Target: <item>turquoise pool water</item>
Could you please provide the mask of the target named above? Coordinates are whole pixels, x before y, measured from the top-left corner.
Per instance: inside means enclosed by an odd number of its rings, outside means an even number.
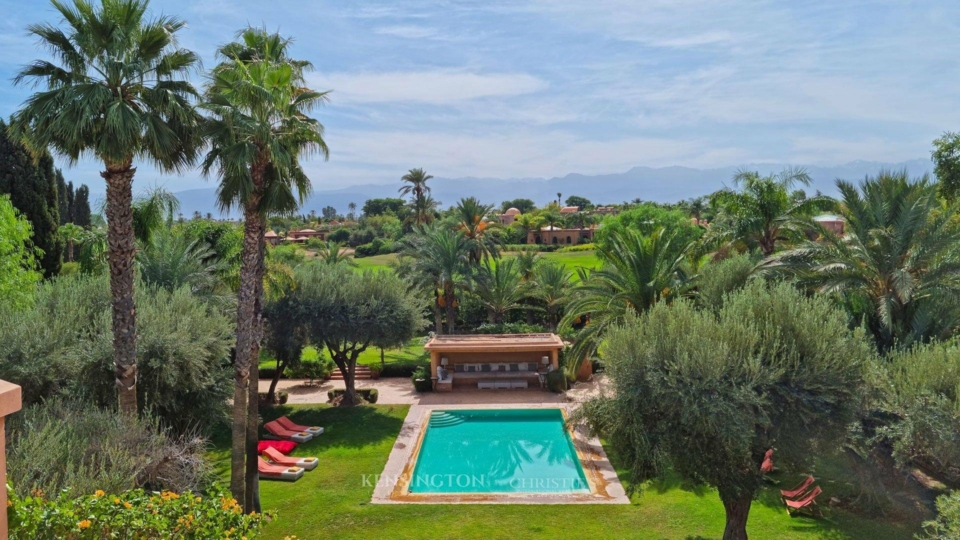
[[[558,409],[536,410],[467,410],[433,411],[423,440],[409,487],[409,493],[586,493],[590,490],[569,434],[565,428],[562,412]]]

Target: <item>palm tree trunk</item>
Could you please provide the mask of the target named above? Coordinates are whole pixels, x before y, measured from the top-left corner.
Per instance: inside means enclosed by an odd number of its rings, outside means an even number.
[[[74,256],[74,243],[73,239],[68,239],[67,244],[67,250],[68,262],[73,262]]]
[[[451,335],[455,333],[455,323],[456,313],[453,304],[455,297],[452,284],[448,283],[444,285],[444,297],[446,305],[447,327],[447,333]]]
[[[136,170],[129,163],[116,167],[107,166],[107,170],[101,173],[107,184],[107,196],[106,215],[108,223],[108,254],[112,308],[113,347],[115,371],[115,382],[118,388],[119,409],[123,414],[136,415],[138,410],[137,397],[137,349],[136,316],[134,294],[134,262],[136,247],[133,225],[132,196],[132,180]]]
[[[259,237],[263,235],[260,231],[259,203],[262,193],[262,168],[260,174],[254,176],[255,189],[245,204],[244,234],[241,257],[240,282],[237,311],[237,342],[235,350],[235,379],[232,436],[230,489],[235,499],[242,504],[246,503],[245,461],[246,451],[246,431],[248,412],[249,374],[251,366],[251,356],[254,338],[254,320],[256,305],[255,299],[258,291],[257,281],[259,270]]]
[[[435,324],[435,331],[437,335],[443,334],[442,312],[439,305],[435,301],[433,307],[434,312]]]
[[[252,327],[253,337],[251,344],[251,366],[250,379],[248,385],[248,412],[246,430],[246,494],[245,508],[247,512],[261,512],[259,489],[258,458],[259,422],[259,354],[262,337],[262,319],[263,281],[265,270],[265,239],[266,223],[262,214],[259,218],[258,247],[258,259],[256,289],[254,301],[254,314]]]

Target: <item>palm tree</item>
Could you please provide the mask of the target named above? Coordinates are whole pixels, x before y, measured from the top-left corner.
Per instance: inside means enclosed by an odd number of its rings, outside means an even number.
[[[216,257],[214,251],[206,245],[168,228],[164,228],[152,235],[147,245],[136,254],[141,278],[145,284],[157,286],[172,291],[182,287],[189,287],[193,294],[219,300],[222,287],[222,283],[219,276],[222,264]]]
[[[179,201],[174,194],[161,188],[155,188],[146,194],[135,199],[132,206],[134,235],[138,243],[145,245],[150,244],[153,234],[158,231],[168,228],[172,221],[173,215],[179,211],[180,205]]]
[[[522,230],[523,238],[527,237],[529,232],[533,230],[539,230],[545,223],[544,218],[539,215],[531,213],[518,215],[512,225]]]
[[[488,257],[499,258],[499,249],[496,239],[489,232],[498,225],[485,219],[492,210],[492,205],[482,205],[475,197],[468,197],[460,200],[454,210],[454,218],[457,224],[456,228],[463,233],[473,246],[470,256],[471,262],[476,263]]]
[[[347,217],[352,221],[355,217],[355,212],[357,207],[356,203],[352,202],[351,201],[348,205],[348,209],[349,213]]]
[[[136,318],[134,299],[134,258],[136,249],[131,208],[135,159],[147,159],[163,171],[184,171],[194,164],[201,146],[200,117],[190,103],[198,94],[185,77],[199,64],[195,53],[176,47],[176,35],[186,23],[171,15],[147,19],[147,0],[103,0],[99,6],[78,0],[72,5],[57,1],[51,3],[65,21],[64,29],[50,24],[34,24],[27,28],[53,56],[56,62],[38,60],[22,69],[15,78],[15,84],[28,84],[46,88],[30,96],[13,118],[14,135],[27,139],[34,148],[52,148],[74,164],[85,154],[92,155],[105,165],[101,176],[105,179],[115,372],[121,411],[129,415],[137,413]]]
[[[356,268],[357,264],[354,259],[347,254],[342,243],[335,242],[331,240],[321,245],[317,252],[317,256],[323,263],[331,265],[344,264]]]
[[[260,318],[266,250],[264,238],[267,214],[294,212],[310,192],[311,185],[298,160],[309,153],[318,153],[327,158],[329,154],[321,123],[307,114],[327,100],[327,93],[306,89],[303,72],[311,67],[310,63],[292,59],[288,54],[290,40],[262,29],[248,28],[238,33],[238,41],[223,46],[217,51],[221,62],[213,71],[207,87],[203,107],[212,114],[207,124],[206,134],[210,141],[210,149],[202,165],[205,175],[215,170],[220,180],[218,199],[222,209],[242,208],[244,215],[244,232],[238,296],[231,490],[237,500],[244,500],[244,508],[250,512],[256,505],[256,439],[257,377],[255,369],[251,380],[251,365],[259,354]],[[244,445],[249,453],[244,473]]]
[[[690,246],[673,246],[673,235],[668,235],[663,228],[658,228],[647,237],[632,229],[612,234],[607,243],[598,245],[596,253],[602,264],[600,269],[582,275],[580,285],[575,288],[560,325],[561,331],[569,330],[586,316],[590,320],[579,333],[571,350],[572,361],[567,366],[571,373],[576,373],[584,359],[594,354],[608,329],[623,322],[630,313],[641,314],[658,302],[671,300],[679,296],[685,283],[690,279],[685,262],[685,255]]]
[[[760,267],[763,272],[786,272],[820,293],[837,295],[857,324],[865,323],[874,336],[880,351],[933,338],[944,338],[956,328],[960,316],[956,308],[960,299],[960,224],[956,205],[941,206],[937,198],[937,185],[924,177],[911,181],[905,171],[895,172],[882,171],[877,177],[865,179],[858,187],[844,181],[836,182],[841,195],[841,212],[845,220],[843,237],[822,229],[820,238],[769,259]]]
[[[550,261],[544,261],[534,267],[533,279],[536,285],[536,295],[545,305],[547,325],[551,330],[555,330],[558,323],[558,315],[569,300],[573,273],[561,264]]]
[[[420,168],[415,169],[411,169],[400,179],[408,184],[401,187],[398,191],[401,195],[412,195],[411,205],[415,212],[415,225],[421,225],[429,221],[427,210],[427,205],[425,204],[426,194],[430,193],[430,188],[426,182],[434,177],[427,174],[424,169]]]
[[[59,226],[58,233],[66,243],[67,255],[67,262],[74,262],[74,248],[76,244],[81,242],[86,232],[83,228],[73,223],[66,223]]]
[[[469,262],[473,251],[473,242],[460,231],[454,231],[447,228],[433,225],[419,228],[404,240],[404,255],[411,258],[413,262],[411,271],[422,276],[424,280],[429,280],[435,290],[439,290],[438,305],[446,309],[447,323],[447,333],[453,334],[455,330],[456,308],[456,290],[469,281],[473,273],[473,265]]]
[[[780,174],[761,177],[757,172],[739,171],[733,178],[734,186],[743,186],[741,191],[722,190],[712,196],[712,203],[720,208],[723,219],[714,222],[710,233],[704,237],[704,242],[718,242],[728,249],[736,244],[750,248],[759,247],[765,257],[774,254],[778,242],[796,242],[804,239],[803,232],[815,228],[810,218],[813,213],[831,208],[836,204],[830,197],[818,196],[794,202],[790,195],[790,188],[796,184],[809,185],[811,181],[805,169],[785,169]]]
[[[487,259],[481,267],[475,278],[475,286],[474,291],[488,312],[488,318],[490,323],[498,324],[503,322],[504,315],[510,311],[520,309],[524,307],[523,301],[533,295],[533,283],[525,280],[521,272],[516,258],[508,258],[495,262]]]

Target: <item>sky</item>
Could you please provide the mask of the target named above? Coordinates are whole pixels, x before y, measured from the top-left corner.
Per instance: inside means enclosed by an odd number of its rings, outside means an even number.
[[[892,162],[928,157],[931,141],[946,130],[960,131],[960,3],[955,0],[782,0],[534,0],[338,2],[278,0],[151,1],[152,14],[178,15],[189,24],[179,35],[180,45],[200,53],[206,69],[216,65],[215,50],[246,25],[263,26],[294,38],[293,55],[314,63],[308,81],[315,90],[331,90],[329,104],[317,111],[331,151],[329,162],[314,157],[305,166],[316,190],[397,181],[408,168],[422,167],[437,177],[520,178],[621,172],[638,165],[708,168],[754,163],[834,165],[856,160]],[[26,33],[26,25],[43,21],[60,24],[59,15],[45,1],[0,0],[0,115],[10,116],[30,93],[30,87],[14,87],[11,80],[22,65],[46,55]],[[144,162],[138,166],[136,187],[160,185],[174,191],[215,186],[197,173],[163,175]],[[68,179],[102,192],[99,164],[88,158],[64,172]]]

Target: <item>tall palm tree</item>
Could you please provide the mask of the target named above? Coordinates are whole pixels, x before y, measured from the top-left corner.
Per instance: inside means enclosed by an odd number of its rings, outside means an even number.
[[[734,186],[741,187],[741,191],[723,190],[712,195],[712,203],[721,209],[722,219],[714,222],[710,233],[703,238],[705,242],[717,242],[728,248],[739,245],[749,248],[759,247],[765,257],[772,255],[780,242],[795,242],[803,240],[805,231],[815,227],[810,219],[813,213],[831,208],[836,204],[830,197],[819,196],[797,201],[791,199],[790,188],[797,184],[810,185],[811,179],[803,168],[792,168],[775,175],[763,177],[756,172],[740,170],[733,178]]]
[[[133,202],[132,209],[134,234],[137,241],[143,245],[149,245],[155,232],[168,228],[172,223],[173,215],[179,211],[180,207],[179,201],[174,194],[161,188],[155,188],[144,195],[137,197]]]
[[[522,302],[533,295],[534,288],[533,283],[525,280],[516,258],[507,258],[495,262],[487,259],[476,275],[474,291],[483,305],[487,309],[489,322],[495,324],[502,323],[504,315],[508,312],[526,307]]]
[[[327,100],[327,93],[306,89],[303,72],[311,67],[309,63],[292,59],[288,54],[291,41],[262,29],[248,28],[238,33],[238,41],[223,46],[217,51],[221,62],[213,71],[206,89],[204,107],[211,114],[206,131],[211,147],[202,165],[205,175],[215,171],[220,180],[218,199],[222,209],[241,208],[244,214],[244,232],[238,296],[232,457],[231,462],[231,491],[249,512],[256,506],[256,436],[257,378],[255,369],[251,380],[251,366],[259,354],[260,322],[259,307],[263,290],[266,217],[272,213],[293,212],[310,192],[311,185],[298,160],[313,152],[328,158],[329,151],[323,137],[323,125],[307,114]],[[244,465],[245,444],[248,450],[246,471]]]
[[[421,225],[429,221],[427,210],[427,205],[425,204],[426,195],[430,193],[430,188],[426,182],[434,177],[427,174],[424,169],[420,168],[415,169],[411,169],[400,179],[404,182],[408,184],[401,187],[398,191],[400,195],[412,195],[411,205],[415,212],[415,221],[416,225]]]
[[[782,253],[764,262],[760,269],[765,272],[786,272],[820,293],[837,295],[857,324],[865,323],[873,334],[880,350],[946,336],[960,324],[960,313],[956,307],[960,301],[960,224],[956,205],[942,206],[937,198],[937,185],[924,177],[911,181],[905,171],[895,172],[882,171],[877,177],[867,178],[857,186],[845,181],[836,182],[841,195],[841,212],[845,220],[843,237],[822,229],[819,239]]]
[[[573,273],[563,265],[550,261],[544,261],[534,267],[533,278],[536,285],[536,295],[545,305],[547,325],[551,330],[555,330],[558,323],[558,315],[569,300]]]
[[[641,314],[658,302],[671,300],[681,295],[683,286],[690,278],[685,261],[685,255],[690,246],[673,246],[673,235],[668,235],[663,228],[658,228],[647,237],[632,229],[610,235],[609,242],[598,246],[596,253],[602,264],[600,268],[582,276],[580,285],[571,292],[572,298],[567,306],[560,327],[561,331],[572,329],[577,320],[589,317],[589,322],[579,333],[571,350],[572,361],[567,365],[571,373],[576,373],[585,358],[595,353],[608,329],[623,322],[629,313]]]
[[[419,228],[404,240],[404,254],[413,260],[412,271],[432,283],[434,290],[439,290],[438,304],[446,309],[447,323],[447,333],[453,334],[455,330],[456,310],[456,290],[469,282],[474,270],[470,260],[473,249],[473,242],[460,231],[454,231],[447,228],[433,225]]]
[[[145,159],[164,171],[184,171],[195,163],[201,145],[200,118],[190,102],[198,95],[186,77],[198,65],[198,57],[191,51],[176,47],[176,35],[186,23],[172,16],[147,17],[147,0],[102,0],[99,6],[80,0],[73,3],[51,2],[65,23],[63,28],[44,23],[32,25],[27,29],[51,54],[55,61],[38,60],[19,71],[14,83],[45,87],[30,97],[14,117],[13,128],[16,135],[27,139],[34,148],[52,148],[74,164],[84,155],[91,155],[105,165],[101,175],[105,180],[115,368],[120,410],[127,414],[137,413],[136,317],[134,299],[134,267],[135,245],[132,210],[132,181],[135,173],[134,160]]]
[[[496,239],[489,232],[499,224],[486,219],[493,209],[493,205],[483,205],[475,197],[468,197],[460,200],[454,210],[454,215],[457,230],[462,232],[472,245],[470,257],[471,262],[477,263],[488,257],[499,258],[499,249]]]

